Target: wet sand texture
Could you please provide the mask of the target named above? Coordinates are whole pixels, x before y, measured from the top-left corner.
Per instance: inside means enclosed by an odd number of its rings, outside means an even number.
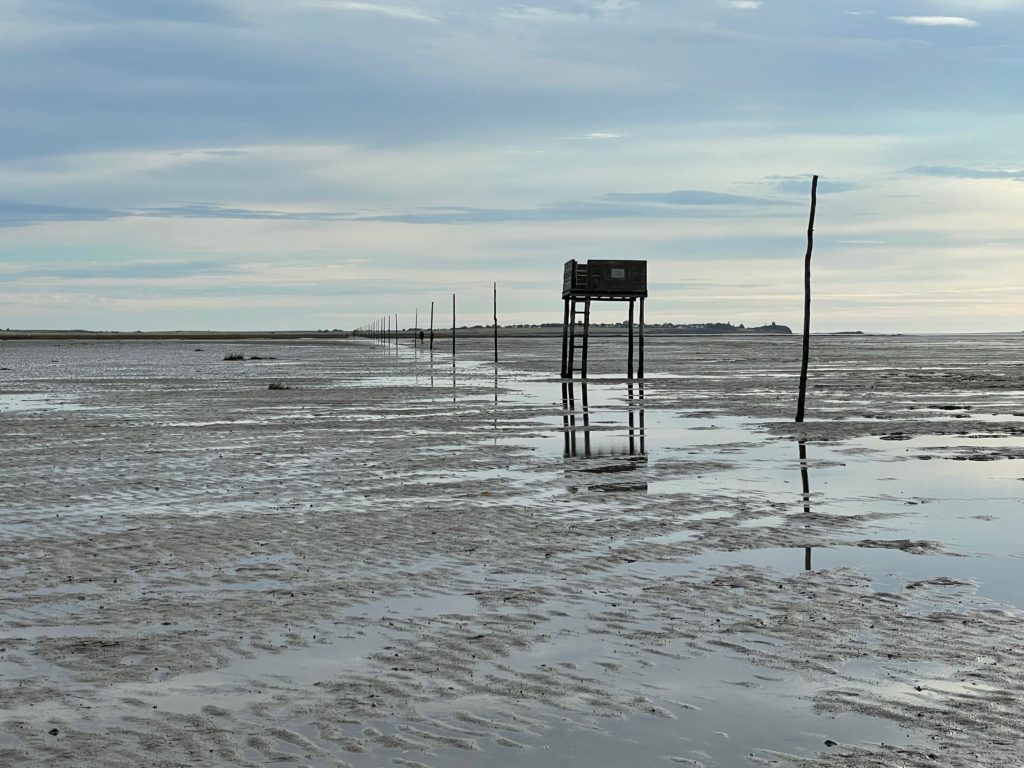
[[[1016,585],[1024,546],[1020,501],[1024,393],[1019,389],[1024,341],[997,337],[823,338],[813,353],[806,425],[791,424],[800,340],[732,338],[650,339],[643,396],[617,377],[623,351],[617,342],[594,340],[588,394],[592,456],[564,457],[566,412],[552,369],[560,340],[508,340],[496,384],[485,341],[466,339],[456,371],[444,353],[386,352],[366,342],[7,342],[2,345],[0,531],[0,766],[493,766],[533,765],[1010,766],[1024,754],[1024,597]],[[643,407],[646,455],[630,454],[626,421]],[[802,496],[798,439],[805,439],[810,496]]]

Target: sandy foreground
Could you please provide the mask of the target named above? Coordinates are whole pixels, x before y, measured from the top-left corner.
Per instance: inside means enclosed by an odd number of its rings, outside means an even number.
[[[816,338],[806,426],[793,425],[799,338],[702,337],[649,340],[643,390],[620,378],[625,350],[621,340],[594,340],[591,383],[573,388],[571,412],[557,378],[558,339],[508,339],[496,374],[485,339],[463,344],[456,367],[443,351],[387,350],[366,341],[7,341],[0,349],[0,765],[5,766],[801,766],[1024,766],[1024,508],[1024,337]]]

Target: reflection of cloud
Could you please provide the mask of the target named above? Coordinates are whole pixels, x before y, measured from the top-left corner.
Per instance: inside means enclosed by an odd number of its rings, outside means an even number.
[[[914,174],[941,177],[968,179],[1006,179],[1024,181],[1024,169],[1014,170],[984,169],[950,166],[916,166],[906,169],[905,172]]]
[[[891,20],[906,24],[920,26],[941,26],[974,27],[979,23],[969,18],[962,17],[941,16],[890,16]]]

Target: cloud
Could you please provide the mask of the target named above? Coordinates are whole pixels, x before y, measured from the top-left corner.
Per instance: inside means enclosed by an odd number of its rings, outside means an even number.
[[[678,190],[664,193],[611,193],[605,196],[609,199],[626,202],[641,203],[659,203],[671,205],[696,206],[743,205],[754,206],[768,206],[789,205],[788,201],[782,201],[773,199],[712,192],[700,190]]]
[[[983,169],[949,166],[916,166],[905,169],[906,173],[929,176],[978,180],[983,179],[1004,179],[1024,181],[1024,169],[1014,170]]]
[[[235,268],[220,262],[204,261],[122,261],[107,264],[95,262],[81,264],[64,262],[27,265],[13,265],[0,270],[0,282],[14,282],[39,279],[78,280],[109,280],[114,279],[165,280],[202,275],[219,275],[236,272]]]
[[[388,222],[418,224],[457,224],[526,221],[544,222],[634,218],[660,218],[676,216],[688,209],[691,216],[715,215],[708,210],[725,207],[758,208],[790,205],[789,201],[696,190],[679,190],[669,192],[609,193],[597,199],[573,201],[519,208],[491,208],[456,206],[421,208],[406,212],[367,214],[350,211],[279,210],[234,207],[207,203],[187,203],[175,205],[106,209],[10,202],[0,202],[0,227],[15,227],[60,222],[105,221],[134,218],[329,222]]]
[[[762,3],[762,0],[729,0],[728,4],[731,8],[741,10],[755,10],[761,7]]]
[[[974,27],[978,26],[978,22],[970,18],[950,16],[889,16],[890,20],[910,25],[923,26],[944,26],[967,27]]]
[[[805,195],[810,193],[811,176],[771,176],[763,179],[773,190],[786,194],[798,194]],[[823,179],[819,179],[818,192],[822,194],[832,194],[853,191],[861,188],[861,185],[852,182]]]
[[[378,14],[397,19],[425,22],[438,22],[438,18],[416,8],[405,6],[398,6],[367,2],[358,2],[354,0],[326,0],[325,5],[331,8],[350,11]]]
[[[62,221],[107,221],[123,217],[128,214],[124,211],[82,207],[26,203],[0,200],[0,227],[16,227]]]

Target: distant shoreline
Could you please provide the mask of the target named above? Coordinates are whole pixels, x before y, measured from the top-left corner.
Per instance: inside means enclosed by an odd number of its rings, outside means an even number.
[[[143,331],[138,332],[69,330],[0,330],[0,342],[9,341],[186,341],[254,341],[343,340],[351,338],[370,338],[369,334],[359,334],[349,331]],[[738,329],[730,331],[705,331],[646,327],[645,337],[722,336],[767,337],[791,336],[800,337],[799,333],[750,329]],[[812,332],[812,336],[954,336],[1021,335],[1022,331],[956,332],[887,332],[836,331],[832,332]],[[499,338],[516,338],[561,337],[561,327],[520,328],[499,326]],[[493,334],[493,327],[469,327],[456,329],[457,338],[490,338]],[[626,329],[614,327],[591,327],[591,337],[626,336]],[[451,337],[451,328],[434,330],[435,339],[447,339]],[[412,339],[416,334],[411,330],[400,330],[397,335],[401,339]]]
[[[96,331],[80,329],[54,330],[12,330],[0,331],[0,341],[53,340],[82,340],[93,341],[116,340],[204,340],[208,341],[261,340],[331,340],[372,337],[372,333],[340,330],[250,331],[177,330],[173,331]],[[768,336],[793,335],[787,326],[775,325],[749,328],[710,323],[703,326],[645,326],[645,336],[674,336],[743,335]],[[562,331],[561,324],[547,324],[542,326],[498,326],[498,336],[504,338],[561,337]],[[456,328],[456,337],[491,337],[494,332],[493,326],[473,326]],[[626,335],[628,329],[620,326],[591,325],[590,335],[594,337]],[[451,338],[451,328],[434,328],[434,338]],[[411,329],[402,329],[396,333],[400,339],[412,339],[419,331]],[[428,329],[418,329],[428,334]],[[389,335],[394,338],[394,330]]]

